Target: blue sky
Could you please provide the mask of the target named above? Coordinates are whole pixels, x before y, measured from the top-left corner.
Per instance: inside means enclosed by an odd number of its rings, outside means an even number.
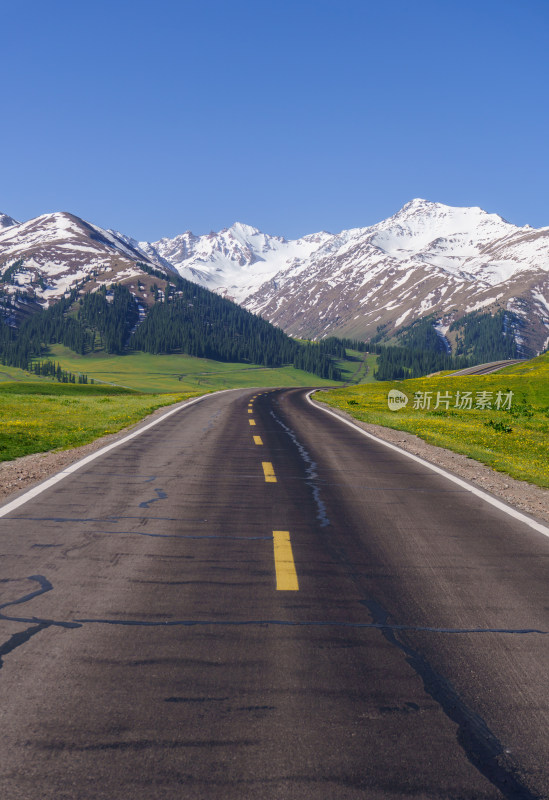
[[[95,1],[89,3],[29,1],[2,6],[0,162],[0,210],[22,220],[50,211],[65,210],[140,239],[154,240],[190,229],[199,234],[226,227],[238,220],[290,239],[322,229],[333,231],[372,224],[390,215],[415,196],[452,205],[478,205],[519,225],[549,226],[549,1],[541,0],[232,0]]]

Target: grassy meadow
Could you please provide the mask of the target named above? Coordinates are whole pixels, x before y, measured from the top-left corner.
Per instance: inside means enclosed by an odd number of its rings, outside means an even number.
[[[116,432],[135,423],[156,409],[191,397],[222,389],[261,386],[334,386],[331,382],[292,367],[276,369],[247,364],[225,363],[181,355],[153,355],[139,352],[117,357],[99,353],[83,357],[60,345],[53,345],[46,358],[59,362],[63,369],[73,373],[84,373],[97,384],[64,384],[32,375],[21,369],[0,366],[0,462],[28,454],[80,446],[106,434]],[[366,371],[362,354],[351,353],[348,361],[338,362],[346,380],[357,379]]]
[[[374,373],[377,361],[377,355],[351,350],[346,350],[349,361],[339,361],[338,364],[342,370],[345,381],[358,385],[375,382]]]
[[[81,357],[62,345],[52,345],[47,358],[60,363],[63,369],[75,373],[82,372],[97,381],[145,392],[205,392],[231,388],[249,387],[298,386],[333,386],[334,382],[323,379],[293,367],[270,368],[252,364],[227,363],[177,354],[157,355],[141,352],[135,352],[120,356],[97,353]],[[348,380],[357,367],[354,361],[337,362],[344,371],[344,380]]]
[[[449,374],[399,381],[386,381],[342,388],[316,394],[316,399],[343,410],[363,421],[413,433],[430,443],[464,454],[512,477],[549,488],[549,353],[537,358],[485,376],[453,376]],[[397,411],[390,411],[388,405],[388,392],[392,389],[401,390],[409,399],[407,405]],[[458,393],[472,392],[472,409],[455,407]],[[491,408],[475,408],[479,392],[491,392]],[[509,410],[494,408],[498,392],[502,392],[504,399],[512,391]],[[415,393],[425,401],[430,391],[430,408],[414,408]],[[442,401],[436,409],[437,391],[441,397],[451,396],[447,409]]]
[[[116,432],[135,423],[158,408],[178,402],[199,393],[195,392],[172,394],[144,394],[114,387],[95,385],[63,384],[45,380],[33,382],[20,381],[0,381],[0,461],[10,460],[25,455],[57,449],[65,449],[86,444],[103,435]]]

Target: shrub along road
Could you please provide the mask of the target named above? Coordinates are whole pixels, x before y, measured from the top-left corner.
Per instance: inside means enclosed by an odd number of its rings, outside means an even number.
[[[0,512],[0,681],[3,705],[0,792],[11,800],[40,796],[41,800],[188,798],[338,798],[436,797],[441,798],[541,798],[549,796],[549,756],[547,739],[549,616],[546,597],[549,538],[458,485],[309,405],[302,389],[285,390],[239,390],[205,397],[93,460],[19,506]]]

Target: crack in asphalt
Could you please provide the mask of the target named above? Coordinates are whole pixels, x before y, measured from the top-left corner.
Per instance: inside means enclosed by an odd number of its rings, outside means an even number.
[[[421,653],[402,638],[395,636],[395,630],[405,631],[404,626],[392,626],[387,621],[390,614],[376,601],[371,599],[363,601],[373,618],[381,629],[386,640],[405,654],[407,662],[422,679],[425,690],[435,701],[443,711],[458,727],[457,740],[469,761],[507,798],[515,800],[539,800],[539,796],[532,793],[523,783],[516,769],[506,758],[506,749],[481,716],[468,707],[451,683],[435,670]],[[495,631],[503,633],[517,633],[520,631]]]
[[[76,622],[64,623],[45,619],[12,617],[0,612],[0,620],[19,622],[30,624],[29,628],[14,634],[5,642],[0,645],[0,670],[4,664],[3,657],[25,644],[35,635],[52,626],[57,626],[67,628],[78,628],[82,625]],[[26,579],[40,583],[40,588],[21,597],[0,604],[0,610],[8,607],[25,603],[53,589],[53,585],[42,575],[32,575]],[[18,579],[0,579],[0,583],[20,582]]]
[[[4,521],[11,523],[21,521],[47,522],[48,521],[62,523],[66,522],[71,523],[87,522],[98,523],[112,523],[114,524],[123,520],[153,521],[176,522],[207,522],[207,520],[202,518],[168,517],[156,517],[150,516],[144,517],[140,515],[129,515],[115,516],[85,518],[75,517],[25,517],[21,516],[5,518],[5,519],[0,518],[0,524]]]
[[[131,531],[116,531],[100,530],[98,531],[93,531],[93,534],[118,535],[136,535],[157,538],[191,539],[200,540],[223,540],[268,541],[272,541],[272,535],[268,536],[240,536],[207,534],[203,535],[199,534],[164,534],[133,530]]]
[[[42,575],[32,575],[25,579],[26,580],[34,581],[39,583],[40,588],[20,598],[0,604],[0,610],[9,606],[25,603],[36,597],[41,595],[49,591],[53,590],[53,584]],[[20,579],[0,579],[0,583],[19,582]]]
[[[41,622],[24,630],[14,634],[5,642],[0,647],[0,669],[4,666],[3,656],[4,656],[9,654],[19,647],[25,644],[35,635],[50,626],[48,623]]]
[[[336,627],[360,629],[372,629],[385,631],[418,632],[427,632],[447,634],[476,634],[549,635],[549,631],[533,628],[455,628],[394,624],[388,622],[388,613],[374,600],[362,601],[374,619],[372,623],[352,622],[354,621],[253,619],[247,620],[162,620],[158,621],[142,620],[131,620],[100,618],[77,618],[70,621],[61,621],[41,618],[35,616],[30,618],[10,616],[0,613],[0,618],[9,621],[31,623],[38,625],[77,628],[85,624],[107,624],[111,625],[161,627],[182,626],[249,626],[258,625],[262,626],[311,627]],[[32,575],[25,579],[39,582],[40,588],[21,597],[0,605],[0,609],[25,603],[53,589],[51,582],[41,575]],[[0,583],[19,582],[21,579],[0,579]],[[404,646],[400,642],[394,641],[402,650]],[[272,539],[272,537],[261,537],[267,539]]]
[[[375,600],[371,598],[362,601],[373,619],[371,623],[336,621],[294,621],[270,619],[246,620],[167,620],[163,621],[81,618],[66,622],[34,617],[29,618],[9,616],[1,612],[5,608],[24,604],[54,588],[50,581],[42,575],[32,575],[26,579],[39,583],[39,588],[20,597],[0,604],[0,618],[4,620],[29,624],[28,628],[14,634],[0,646],[0,669],[4,663],[2,658],[28,642],[31,638],[49,627],[78,628],[87,624],[148,627],[187,627],[210,626],[222,627],[239,626],[330,627],[380,630],[385,639],[404,654],[407,662],[421,679],[425,690],[458,727],[457,740],[469,761],[509,800],[540,800],[523,783],[515,767],[508,762],[505,748],[480,715],[467,706],[451,683],[436,671],[422,654],[397,633],[416,632],[429,632],[447,634],[475,634],[548,635],[549,631],[532,628],[512,629],[490,628],[444,628],[393,624],[389,622],[389,613]],[[0,583],[20,582],[16,579],[1,579]]]
[[[313,498],[317,508],[317,519],[320,523],[320,527],[328,527],[331,523],[327,513],[326,506],[320,496],[320,487],[317,482],[318,474],[316,471],[317,465],[301,442],[298,439],[294,431],[290,428],[271,410],[270,414],[277,424],[279,424],[291,439],[297,448],[299,453],[306,465],[306,479],[305,483],[312,489]]]
[[[524,635],[529,634],[548,635],[549,631],[545,631],[533,628],[529,629],[468,628],[459,629],[428,627],[408,625],[393,625],[386,623],[364,623],[344,621],[312,621],[265,619],[239,620],[171,620],[157,621],[90,618],[74,619],[78,624],[107,624],[111,625],[164,627],[177,626],[186,626],[190,627],[203,626],[215,626],[219,627],[232,626],[264,626],[305,627],[326,627],[399,631],[410,632],[427,632],[449,634],[501,634]]]

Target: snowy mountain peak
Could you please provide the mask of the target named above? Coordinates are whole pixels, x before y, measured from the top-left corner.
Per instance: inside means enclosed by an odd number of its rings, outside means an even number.
[[[406,214],[414,211],[414,213],[427,211],[440,205],[440,204],[421,198],[415,198],[405,204],[399,212],[395,216]]]
[[[228,229],[226,229],[228,233],[230,233],[236,237],[245,239],[250,237],[261,233],[258,229],[252,226],[237,221]]]
[[[2,297],[16,297],[23,292],[34,302],[44,305],[57,300],[73,287],[86,285],[89,290],[116,282],[126,282],[137,289],[138,281],[144,274],[137,262],[148,262],[153,265],[147,255],[134,248],[129,240],[103,229],[67,212],[55,212],[40,216],[23,223],[16,223],[0,228],[0,265],[9,267],[18,262],[20,267],[13,273],[2,271],[3,284],[0,288],[0,308],[2,304]]]
[[[8,215],[4,214],[0,212],[0,230],[18,224],[17,221],[12,218]]]
[[[392,221],[400,223],[416,219],[421,219],[430,224],[433,219],[444,220],[449,227],[456,226],[472,225],[489,222],[496,225],[501,224],[516,230],[517,228],[498,214],[487,212],[478,206],[466,207],[449,206],[441,203],[434,202],[419,198],[416,198],[406,204],[394,215],[384,222],[387,223]]]
[[[306,259],[329,238],[330,234],[317,234],[293,241],[263,233],[256,228],[236,221],[230,228],[200,236],[187,232],[171,239],[165,238],[151,244],[142,242],[138,246],[152,257],[175,268],[181,276],[240,302],[280,270],[302,259]]]
[[[478,207],[457,207],[416,199],[407,204],[395,215],[371,228],[371,243],[398,260],[405,260],[414,255],[442,269],[447,269],[454,274],[467,263],[467,271],[476,272],[482,269],[482,264],[473,265],[471,259],[475,259],[488,244],[517,233],[520,229],[508,223],[496,214],[490,214]]]

